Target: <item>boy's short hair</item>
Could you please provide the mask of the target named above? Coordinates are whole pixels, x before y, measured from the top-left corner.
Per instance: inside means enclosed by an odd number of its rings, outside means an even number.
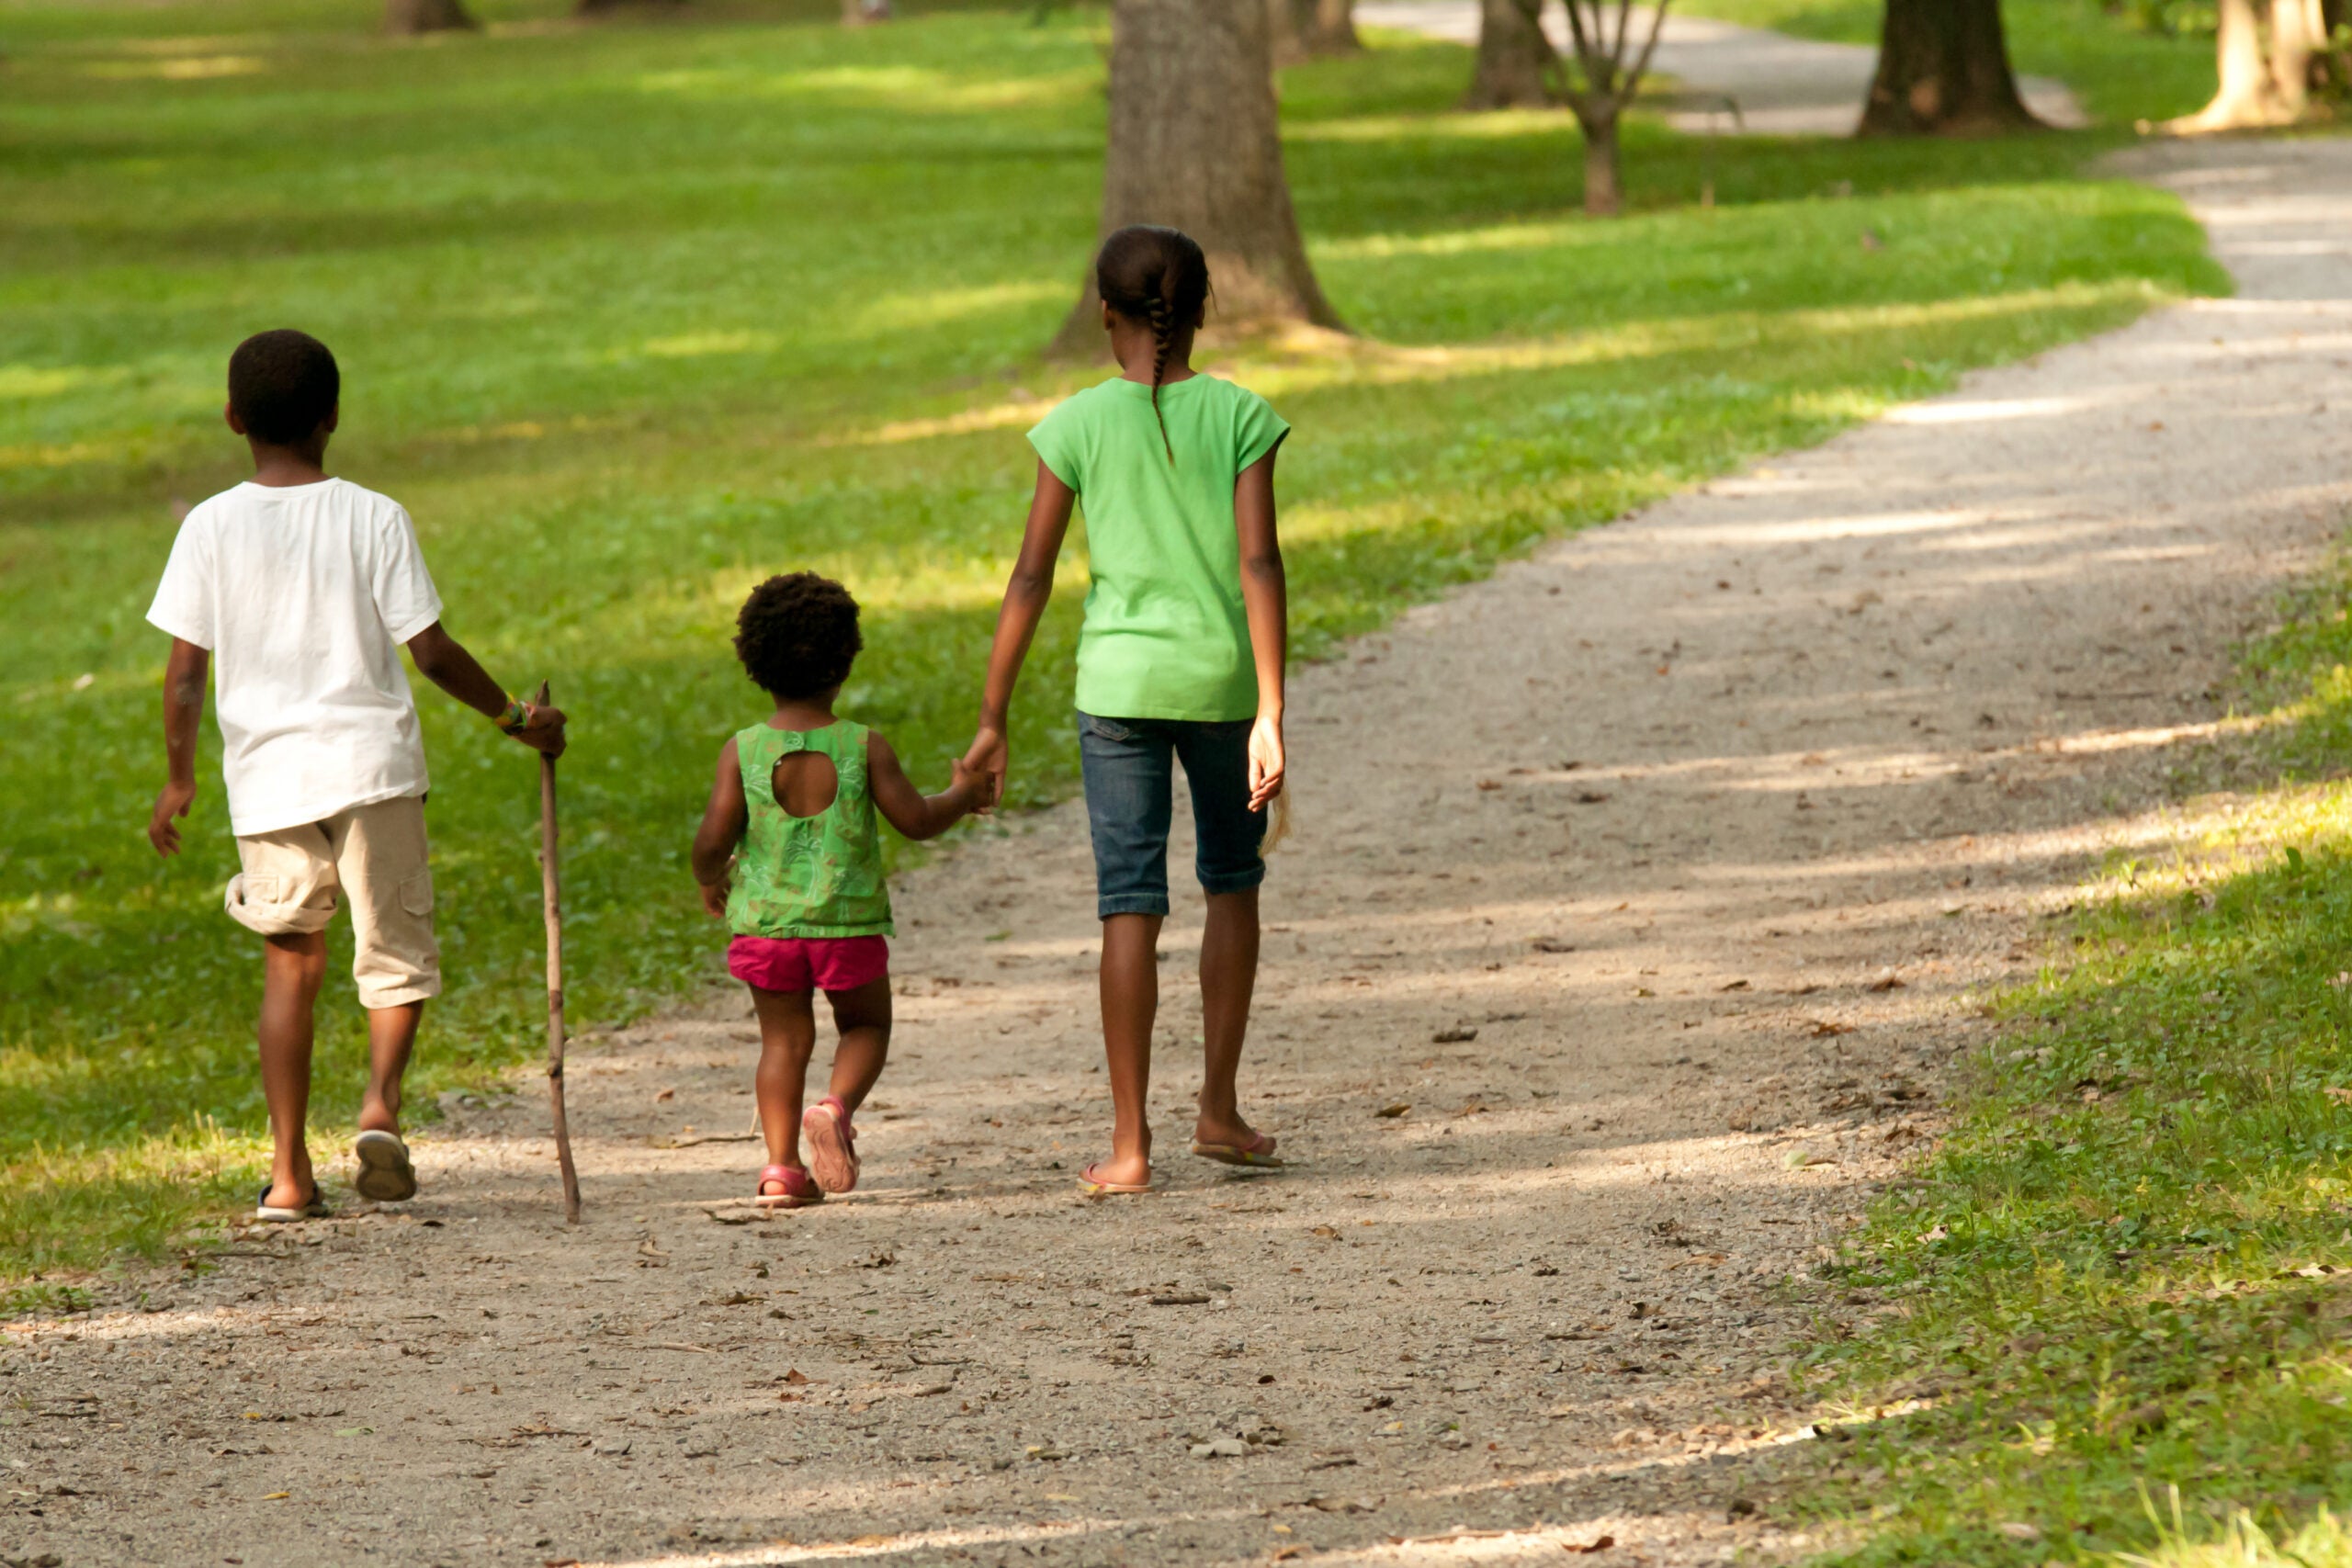
[[[332,353],[318,339],[297,330],[280,329],[260,333],[244,340],[233,352],[229,366],[229,402],[250,435],[276,446],[295,445],[310,438],[337,407],[340,386],[339,369]]]
[[[862,646],[856,602],[842,585],[810,571],[771,577],[754,589],[739,613],[735,649],[749,676],[764,690],[780,700],[815,697],[843,683]]]

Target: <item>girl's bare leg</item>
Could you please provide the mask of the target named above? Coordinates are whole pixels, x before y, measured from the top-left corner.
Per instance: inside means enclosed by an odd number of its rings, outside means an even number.
[[[755,1076],[755,1095],[769,1163],[801,1168],[798,1136],[807,1071],[814,1045],[815,1029],[811,993],[770,991],[753,986],[751,990],[762,1036],[762,1052]]]
[[[1259,894],[1256,888],[1208,896],[1200,968],[1204,1018],[1204,1070],[1195,1136],[1200,1142],[1246,1146],[1255,1134],[1238,1110],[1236,1076],[1246,1036],[1260,953]]]
[[[829,1090],[854,1115],[873,1089],[886,1066],[892,1022],[890,983],[886,976],[853,990],[827,993],[840,1038],[831,1069]]]
[[[307,1110],[311,1086],[315,1000],[323,979],[326,955],[325,935],[313,932],[265,938],[265,990],[256,1031],[260,1066],[273,1142],[269,1205],[300,1209],[315,1192],[315,1178],[306,1143]]]
[[[1102,919],[1103,942],[1100,976],[1101,1001],[1108,1073],[1114,1103],[1113,1154],[1095,1169],[1102,1180],[1139,1184],[1150,1179],[1151,1135],[1147,1104],[1158,990],[1157,942],[1164,919],[1159,915],[1114,914]]]

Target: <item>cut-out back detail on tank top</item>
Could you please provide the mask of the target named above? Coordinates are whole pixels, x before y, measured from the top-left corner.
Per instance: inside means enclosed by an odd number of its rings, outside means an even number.
[[[738,935],[780,938],[827,938],[895,934],[882,872],[876,812],[867,784],[866,727],[839,720],[819,730],[789,731],[756,724],[735,736],[747,807],[747,829],[736,859],[728,908],[729,929]],[[832,767],[836,782],[831,802],[810,815],[795,817],[777,799],[775,788],[777,767],[786,758],[804,752],[820,753]]]

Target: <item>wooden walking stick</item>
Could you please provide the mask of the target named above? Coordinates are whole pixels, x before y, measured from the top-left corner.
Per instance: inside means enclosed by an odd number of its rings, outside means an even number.
[[[582,1217],[581,1195],[569,1134],[564,1089],[565,1028],[562,970],[562,942],[555,757],[540,753],[541,850],[547,960],[548,1076],[554,1132],[568,1224],[577,1224]],[[535,700],[541,705],[550,702],[549,684],[544,679]]]

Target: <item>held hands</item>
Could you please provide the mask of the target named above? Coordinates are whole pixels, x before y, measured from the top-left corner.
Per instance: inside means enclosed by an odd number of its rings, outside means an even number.
[[[980,727],[962,761],[955,765],[955,779],[960,785],[967,773],[975,776],[981,788],[972,810],[986,815],[1001,803],[1009,763],[1009,742],[1002,728],[984,724]]]
[[[181,848],[180,834],[175,819],[187,818],[196,793],[195,782],[168,782],[157,797],[147,830],[150,840],[159,855],[167,857],[178,853]]]
[[[1247,744],[1250,790],[1250,807],[1253,812],[1263,808],[1284,788],[1285,759],[1281,716],[1261,713],[1254,722]]]
[[[966,760],[958,759],[951,763],[952,777],[950,792],[958,801],[961,810],[967,814],[979,814],[988,811],[994,804],[993,786],[989,777],[976,769]]]

